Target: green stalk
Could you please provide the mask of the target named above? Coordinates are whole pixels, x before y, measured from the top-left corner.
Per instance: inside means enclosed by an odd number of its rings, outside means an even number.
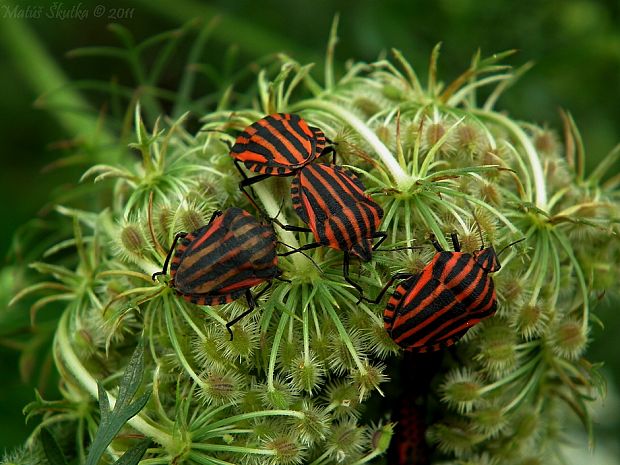
[[[589,310],[588,289],[581,265],[574,254],[573,248],[568,240],[561,231],[558,231],[556,227],[552,232],[568,256],[574,268],[581,291],[583,300],[582,327],[584,334],[587,332],[589,321]]]
[[[541,162],[534,146],[526,134],[514,121],[503,115],[495,112],[476,109],[471,109],[471,112],[481,117],[504,127],[521,145],[524,150],[531,168],[535,186],[535,205],[543,211],[547,211],[547,192],[544,174]]]
[[[175,327],[172,316],[169,299],[166,299],[164,306],[164,310],[166,325],[170,339],[176,355],[186,372],[195,382],[199,386],[204,386],[204,383],[198,376],[189,364],[182,351],[175,333]]]
[[[196,443],[192,445],[192,449],[201,450],[215,452],[228,452],[249,454],[268,455],[275,455],[277,451],[269,449],[262,449],[252,448],[240,446],[220,445],[212,444],[204,444]]]
[[[280,344],[281,339],[283,335],[289,317],[287,313],[283,312],[280,318],[280,322],[276,331],[270,353],[268,369],[268,389],[273,392],[275,389],[273,381],[274,379],[275,368],[277,355]]]
[[[369,127],[355,115],[340,105],[329,102],[316,99],[312,99],[303,101],[290,107],[290,111],[297,111],[305,109],[312,109],[321,110],[339,118],[345,123],[352,127],[372,147],[392,176],[398,189],[402,191],[408,191],[413,183],[412,179],[402,168],[389,150]]]
[[[323,307],[329,314],[331,318],[334,323],[339,334],[342,339],[360,372],[362,375],[366,375],[367,372],[363,364],[359,358],[355,349],[348,334],[336,312],[333,309],[332,305],[324,305]]]
[[[478,394],[482,395],[501,387],[506,385],[517,379],[533,369],[538,363],[542,356],[541,353],[537,353],[532,359],[522,366],[505,377],[491,384],[487,385],[482,388],[478,390]]]
[[[208,429],[205,428],[205,431],[211,431],[222,426],[227,425],[246,420],[268,416],[284,416],[293,417],[304,420],[306,416],[301,412],[291,410],[275,409],[273,410],[267,410],[257,411],[231,416],[215,422],[210,425]]]
[[[521,401],[528,395],[539,382],[543,374],[539,366],[537,368],[532,374],[530,378],[527,383],[515,398],[506,406],[502,409],[505,413],[510,412],[514,408],[518,406]]]

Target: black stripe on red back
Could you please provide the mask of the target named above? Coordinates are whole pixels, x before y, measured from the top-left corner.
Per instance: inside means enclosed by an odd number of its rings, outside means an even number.
[[[305,167],[299,171],[292,183],[291,192],[294,207],[300,218],[310,226],[318,241],[331,247],[343,250],[350,250],[352,246],[372,237],[378,228],[384,211],[374,200],[364,193],[365,186],[352,174],[336,165],[326,164],[314,164]]]
[[[279,113],[267,116],[257,121],[244,130],[238,137],[231,149],[230,156],[244,162],[247,169],[257,172],[276,175],[291,174],[291,168],[298,168],[312,161],[323,149],[325,145],[325,138],[322,132],[317,128],[310,128],[307,124],[299,115]]]
[[[177,248],[171,269],[174,286],[177,291],[183,294],[196,297],[197,294],[204,299],[206,295],[227,293],[227,289],[237,288],[242,292],[259,283],[270,279],[278,274],[274,232],[270,225],[262,225],[248,213],[238,208],[230,208],[210,224],[185,237],[182,247]]]

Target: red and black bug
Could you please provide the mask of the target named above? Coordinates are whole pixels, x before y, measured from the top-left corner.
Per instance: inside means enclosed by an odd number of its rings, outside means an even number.
[[[432,242],[437,252],[431,262],[418,274],[402,273],[395,274],[382,289],[376,299],[367,301],[378,303],[395,280],[402,279],[390,298],[384,311],[384,322],[385,328],[394,341],[406,350],[421,353],[440,350],[454,344],[473,326],[482,320],[493,315],[498,307],[493,281],[489,274],[498,271],[501,267],[496,253],[493,247],[484,247],[470,254],[462,252],[456,234],[451,234],[455,252],[445,251],[433,238]]]
[[[362,294],[362,288],[349,277],[349,264],[350,256],[355,256],[364,261],[369,261],[372,257],[372,253],[388,235],[382,231],[377,231],[383,216],[383,210],[374,200],[365,193],[365,187],[357,177],[339,166],[331,164],[311,164],[298,171],[291,185],[291,193],[293,206],[299,216],[310,228],[283,226],[290,230],[312,232],[317,241],[282,254],[281,256],[322,246],[344,251],[343,268],[344,278]],[[373,241],[376,237],[380,239],[373,247]]]
[[[165,275],[170,261],[170,286],[187,301],[200,305],[219,305],[229,303],[245,294],[249,309],[226,324],[232,340],[231,326],[247,315],[255,308],[257,299],[270,287],[271,282],[254,297],[250,291],[251,287],[278,277],[281,273],[277,266],[276,242],[275,233],[271,225],[262,224],[248,212],[239,208],[233,207],[222,212],[216,210],[208,224],[190,233],[178,233],[175,237],[164,263],[162,271],[153,274],[153,280],[158,275]]]
[[[335,153],[333,146],[320,129],[308,125],[306,121],[296,114],[276,113],[264,117],[247,127],[237,138],[229,153],[235,160],[236,165],[244,178],[240,185],[242,189],[271,176],[289,176],[317,158],[328,153]],[[239,167],[238,162],[243,162],[247,169],[260,174],[248,179]]]

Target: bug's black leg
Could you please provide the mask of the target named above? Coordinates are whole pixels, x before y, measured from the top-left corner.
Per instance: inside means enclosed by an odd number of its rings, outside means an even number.
[[[384,242],[388,235],[389,234],[385,231],[377,231],[373,234],[372,238],[379,238],[379,240],[372,248],[373,251],[376,251],[380,245]]]
[[[256,305],[255,297],[251,293],[248,288],[245,293],[246,300],[248,304],[248,309],[244,312],[236,317],[232,320],[226,323],[226,328],[230,335],[230,341],[234,340],[233,339],[233,333],[231,329],[232,326],[249,314],[255,309]],[[257,294],[256,298],[260,297],[264,291],[270,287],[271,283],[261,292],[262,293]]]
[[[332,163],[336,165],[336,157],[337,155],[336,150],[334,146],[328,146],[323,149],[319,155],[319,157],[322,157],[331,153],[332,155]],[[334,143],[330,141],[329,141],[329,143]]]
[[[309,228],[283,224],[278,220],[274,218],[273,217],[272,221],[276,223],[279,227],[287,231],[296,232],[304,232],[308,233],[313,231]]]
[[[242,190],[246,187],[248,187],[265,179],[272,177],[272,175],[268,174],[260,174],[250,178],[250,177],[245,176],[245,179],[241,181],[239,185]]]
[[[405,272],[400,272],[402,273],[397,273],[392,276],[384,286],[379,293],[374,299],[363,298],[361,299],[365,301],[371,303],[376,304],[380,302],[387,291],[392,285],[396,280],[400,280],[409,278],[415,275]]]
[[[235,158],[234,164],[243,179],[239,183],[239,188],[257,210],[263,214],[263,210],[259,207],[254,199],[254,192],[251,187],[254,184],[272,176],[268,174],[261,174],[249,178],[240,165],[241,162]],[[248,186],[253,193],[251,195],[246,189]]]
[[[310,256],[303,252],[303,250],[307,250],[318,247],[322,244],[317,243],[306,244],[313,246],[306,249],[304,249],[305,246],[296,249],[293,247],[285,243],[280,241],[276,241],[277,243],[293,249],[287,253],[282,254],[278,254],[278,256],[284,256],[289,255],[295,253],[300,253],[305,256],[309,260],[310,260],[320,273],[322,273],[321,269],[318,265]],[[291,283],[292,281],[276,277],[277,279]],[[315,246],[314,244],[319,244]]]
[[[167,274],[168,265],[175,248],[179,239],[184,238],[189,233],[184,232],[180,232],[175,235],[171,248],[170,248],[166,257],[164,263],[162,271],[159,271],[152,274],[152,280],[155,281],[155,278],[158,276]],[[215,217],[215,212],[214,215]]]
[[[459,252],[461,251],[461,247],[459,242],[457,234],[453,232],[452,234],[451,232],[451,238],[455,252]]]
[[[214,211],[207,225],[209,225],[218,217],[222,215],[222,211],[221,210],[218,210]]]
[[[255,301],[257,300],[264,295],[266,291],[270,289],[272,286],[272,281],[269,281],[265,287],[254,296]]]
[[[310,250],[321,246],[324,245],[318,242],[314,242],[314,243],[305,244],[305,245],[295,249],[282,253],[276,254],[279,256],[286,256],[290,255],[294,253],[302,252],[306,250]]]
[[[437,241],[435,236],[433,235],[431,235],[430,240],[437,252],[443,252],[444,250],[441,246]]]
[[[361,286],[350,278],[349,271],[350,257],[349,253],[345,251],[343,259],[343,276],[346,282],[350,284],[358,291],[359,295],[358,303],[363,299],[363,290]]]

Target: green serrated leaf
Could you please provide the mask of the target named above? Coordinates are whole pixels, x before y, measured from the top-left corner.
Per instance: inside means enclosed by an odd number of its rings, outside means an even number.
[[[101,383],[98,380],[97,384],[98,390],[99,408],[100,406],[101,423],[107,423],[109,420],[110,410],[109,401],[107,393]]]
[[[119,394],[114,409],[110,412],[107,394],[102,385],[98,382],[100,409],[101,407],[101,420],[86,461],[86,465],[96,465],[108,446],[128,420],[137,414],[147,402],[150,396],[150,391],[144,394],[132,404],[131,400],[140,386],[144,369],[144,343],[141,338],[124,372],[119,389]]]
[[[136,415],[145,406],[148,401],[150,397],[151,392],[146,392],[139,398],[134,402],[130,404],[118,412],[119,417],[127,418],[125,421]]]
[[[116,410],[123,406],[127,405],[138,389],[142,380],[144,369],[144,342],[141,338],[124,372],[120,385],[119,392],[115,409]]]
[[[42,428],[40,432],[40,438],[43,448],[46,457],[50,465],[67,465],[67,462],[58,443],[54,437],[51,433],[47,428]]]
[[[141,441],[130,449],[125,452],[118,460],[114,462],[114,465],[137,465],[145,453],[149,446],[152,441],[148,438]]]

